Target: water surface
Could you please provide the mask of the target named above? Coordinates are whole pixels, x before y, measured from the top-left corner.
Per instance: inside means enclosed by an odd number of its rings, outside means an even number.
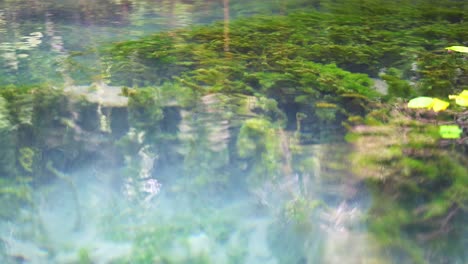
[[[43,111],[28,114],[29,100],[20,101],[18,109],[26,109],[20,122],[21,138],[41,150],[25,147],[18,150],[25,176],[16,186],[3,190],[23,197],[27,202],[5,209],[7,217],[0,218],[0,263],[266,263],[398,263],[399,257],[384,254],[376,239],[368,230],[366,214],[372,204],[370,192],[359,176],[352,173],[349,157],[354,148],[345,141],[341,123],[311,123],[306,114],[262,96],[214,93],[197,97],[164,89],[142,88],[140,101],[122,96],[121,88],[109,82],[107,69],[98,48],[113,42],[134,39],[158,32],[262,14],[285,14],[305,5],[299,1],[178,1],[86,1],[18,1],[0,2],[0,85],[35,85],[42,83],[64,89],[66,96],[45,95],[33,106],[48,105]],[[30,129],[27,124],[42,125]]]

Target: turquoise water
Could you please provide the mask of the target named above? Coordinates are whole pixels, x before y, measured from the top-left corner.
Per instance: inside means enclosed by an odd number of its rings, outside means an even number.
[[[90,156],[77,158],[65,157],[62,164],[54,164],[49,173],[56,175],[47,183],[32,188],[32,196],[35,208],[19,208],[17,220],[2,222],[0,233],[3,242],[2,263],[283,263],[362,263],[371,259],[378,259],[361,218],[369,203],[366,190],[347,179],[346,166],[337,166],[345,156],[346,143],[315,145],[299,144],[300,139],[295,131],[276,130],[282,150],[278,157],[279,163],[272,169],[265,168],[259,157],[236,161],[233,145],[238,137],[241,122],[260,115],[249,110],[245,116],[234,116],[239,108],[248,101],[255,103],[255,98],[231,98],[219,95],[206,96],[188,110],[173,102],[162,108],[165,113],[161,128],[168,138],[155,145],[151,144],[151,137],[130,127],[122,110],[127,102],[110,90],[121,90],[110,87],[104,98],[111,98],[109,104],[119,102],[117,106],[104,106],[95,113],[89,113],[71,101],[56,118],[67,118],[72,122],[75,136],[69,147],[77,146]],[[4,3],[0,6],[2,22],[0,32],[3,74],[9,73],[3,83],[25,84],[39,82],[85,86],[73,88],[71,93],[86,93],[86,85],[102,78],[99,57],[92,49],[110,41],[132,39],[157,31],[209,22],[223,18],[222,5],[214,2],[170,5],[170,1],[153,2],[149,1],[122,2],[66,1],[21,1],[16,5]],[[233,10],[232,17],[279,12],[273,0],[270,6],[244,6],[243,10]],[[46,131],[51,150],[46,153],[52,157],[68,155],[68,151],[53,149],[58,128],[50,127]],[[87,59],[72,64],[67,57],[74,52],[87,52]],[[112,122],[108,130],[96,125],[103,116]],[[125,134],[121,149],[115,147],[114,142]],[[95,76],[76,73],[83,66],[86,72],[95,72]]]
[[[47,165],[49,182],[32,188],[33,207],[20,208],[15,221],[3,221],[1,227],[4,262],[13,263],[16,258],[25,263],[316,263],[329,263],[375,261],[379,258],[362,218],[370,202],[366,189],[356,183],[348,174],[345,160],[348,146],[344,143],[326,144],[297,144],[294,140],[300,140],[296,131],[272,130],[276,137],[272,144],[282,144],[277,163],[269,169],[259,155],[239,160],[232,145],[239,141],[241,121],[254,120],[262,115],[249,110],[242,116],[232,115],[247,102],[253,105],[257,104],[255,97],[231,97],[219,94],[204,96],[189,112],[172,100],[162,107],[164,118],[158,122],[165,137],[154,144],[151,138],[159,136],[149,131],[139,132],[125,123],[125,113],[118,110],[123,106],[103,107],[102,113],[86,113],[79,103],[71,101],[63,106],[63,113],[57,118],[65,118],[71,112],[75,117],[71,119],[74,138],[60,149],[52,147],[65,131],[63,127],[50,127],[45,131],[51,150],[43,152],[56,163]],[[109,129],[97,124],[104,115],[111,121]],[[88,156],[72,157],[74,153],[62,148],[74,148]],[[251,149],[253,155],[258,150]]]
[[[0,84],[60,83],[75,83],[88,84],[96,79],[105,78],[105,71],[100,60],[97,48],[104,44],[138,38],[153,33],[166,30],[209,23],[215,21],[223,20],[223,5],[222,1],[113,1],[108,0],[104,1],[57,1],[53,0],[39,1],[25,1],[1,1],[0,6],[0,70]],[[286,10],[287,6],[272,0],[255,3],[248,1],[231,1],[230,19],[257,14],[274,14]],[[81,54],[87,54],[70,62],[68,55]]]
[[[332,124],[325,124],[323,129],[314,129],[318,124],[303,122],[296,109],[279,109],[275,101],[259,96],[211,94],[191,100],[187,95],[164,89],[145,90],[151,99],[141,104],[148,108],[131,108],[127,97],[121,96],[121,88],[108,82],[106,65],[102,60],[99,48],[113,42],[134,39],[153,33],[176,28],[183,28],[225,20],[223,1],[146,1],[126,0],[34,1],[0,1],[0,85],[28,85],[40,83],[64,88],[67,96],[34,117],[26,113],[22,125],[48,119],[38,131],[26,131],[21,136],[26,142],[30,132],[40,139],[42,157],[28,155],[35,150],[24,148],[20,150],[22,166],[41,160],[54,160],[42,166],[41,173],[20,181],[14,189],[1,189],[3,193],[25,194],[27,203],[5,207],[0,219],[0,263],[245,263],[249,264],[370,263],[399,263],[399,257],[385,253],[368,230],[367,212],[373,202],[370,192],[359,177],[353,175],[348,159],[353,147],[344,140],[344,129]],[[261,14],[284,14],[317,1],[252,1],[230,0],[230,19]],[[29,102],[21,102],[19,109],[27,108]]]

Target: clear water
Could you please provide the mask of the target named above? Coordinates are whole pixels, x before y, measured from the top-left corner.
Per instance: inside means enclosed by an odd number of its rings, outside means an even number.
[[[0,76],[8,76],[0,79],[0,84],[63,83],[74,83],[87,84],[101,78],[105,71],[102,67],[96,49],[103,44],[118,41],[133,39],[157,32],[177,28],[209,23],[223,19],[223,1],[172,1],[168,0],[114,1],[110,0],[100,1],[85,0],[81,1],[63,0],[65,1],[52,0],[38,1],[18,0],[18,1],[0,1],[0,65]],[[286,7],[275,0],[268,0],[261,3],[255,3],[251,1],[231,1],[230,19],[257,14],[270,14],[283,12]],[[87,55],[71,62],[67,59],[69,55],[87,53]]]
[[[348,172],[346,158],[348,146],[344,143],[313,144],[301,143],[300,138],[314,135],[298,135],[295,131],[275,130],[275,142],[281,145],[280,161],[273,172],[264,167],[260,157],[252,157],[248,160],[233,160],[234,143],[239,136],[240,121],[255,117],[255,113],[237,116],[233,114],[240,104],[249,100],[212,95],[204,97],[188,112],[175,102],[163,107],[166,116],[161,122],[162,130],[173,137],[162,140],[163,144],[151,145],[149,134],[138,134],[124,121],[120,124],[113,123],[112,131],[85,128],[83,124],[94,122],[105,114],[79,112],[71,102],[67,109],[81,118],[74,128],[85,131],[74,142],[95,156],[82,157],[80,164],[64,164],[49,168],[54,180],[33,188],[32,197],[34,208],[18,208],[18,220],[0,223],[1,252],[0,263],[255,263],[386,263],[387,256],[382,256],[367,231],[363,216],[372,201],[365,187],[358,185]],[[89,51],[105,43],[137,38],[153,32],[215,21],[223,18],[222,1],[94,1],[90,0],[70,1],[1,1],[0,6],[0,42],[1,70],[12,79],[0,81],[21,84],[40,82],[88,85],[103,78],[98,55],[91,53],[81,65],[95,70],[96,76],[71,74],[67,58],[72,52]],[[276,0],[241,5],[231,0],[233,17],[282,11]],[[117,110],[112,112],[112,120],[126,120]],[[113,144],[119,136],[126,135],[120,149]],[[124,148],[134,148],[133,155],[121,155]],[[58,151],[47,155],[63,155]]]
[[[210,95],[205,97],[189,112],[173,106],[162,122],[171,122],[166,129],[174,129],[173,138],[153,145],[141,141],[151,135],[137,134],[131,128],[120,144],[126,147],[115,148],[114,142],[118,129],[106,134],[99,130],[86,130],[86,138],[75,140],[85,149],[91,149],[94,156],[84,157],[80,164],[69,164],[58,169],[59,165],[49,168],[54,176],[52,182],[33,189],[34,208],[22,209],[16,222],[2,222],[1,237],[4,243],[5,260],[20,259],[25,263],[343,263],[362,263],[366,261],[381,261],[361,218],[370,203],[365,189],[356,185],[344,165],[347,149],[346,144],[294,144],[295,132],[278,130],[279,141],[282,145],[282,163],[270,175],[259,158],[253,161],[232,160],[233,155],[230,144],[238,138],[238,120],[249,117],[227,117],[229,110],[239,107],[239,100],[219,95]],[[135,155],[122,157],[119,151],[130,146],[135,149]],[[220,103],[221,99],[229,102]]]

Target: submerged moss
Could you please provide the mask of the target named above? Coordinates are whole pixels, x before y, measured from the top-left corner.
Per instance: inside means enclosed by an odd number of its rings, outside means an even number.
[[[35,153],[33,149],[26,147],[24,148],[20,148],[19,151],[19,162],[22,168],[26,171],[30,173],[33,171],[33,167],[34,163]]]
[[[408,262],[440,261],[445,250],[464,243],[467,196],[466,143],[449,142],[444,148],[437,134],[436,121],[466,120],[466,115],[411,112],[400,106],[394,108],[374,102],[383,96],[374,91],[372,77],[382,77],[390,87],[387,99],[401,106],[395,96],[404,98],[421,93],[443,96],[466,87],[467,60],[459,54],[442,54],[443,47],[466,40],[466,16],[459,2],[446,0],[428,7],[419,1],[355,1],[336,1],[317,3],[322,12],[312,10],[281,16],[262,16],[239,20],[231,23],[229,51],[225,50],[222,24],[155,34],[138,40],[116,43],[105,50],[104,63],[109,67],[110,81],[132,87],[121,91],[128,98],[128,112],[120,135],[113,134],[113,129],[100,131],[96,104],[81,101],[74,109],[62,91],[51,87],[7,88],[0,90],[1,177],[0,190],[2,206],[18,206],[29,199],[28,186],[9,179],[21,172],[30,175],[45,175],[44,166],[51,161],[58,168],[80,167],[90,154],[96,154],[106,147],[110,167],[125,161],[124,175],[139,178],[143,165],[147,165],[145,177],[150,177],[154,166],[168,182],[176,175],[179,180],[170,192],[186,191],[191,198],[200,190],[209,193],[227,189],[228,184],[241,182],[246,189],[279,179],[283,174],[293,175],[291,151],[285,128],[296,132],[293,140],[323,143],[321,135],[338,131],[342,123],[352,130],[349,138],[355,148],[352,158],[354,172],[373,189],[376,201],[369,214],[370,228],[384,247]],[[174,234],[187,236],[202,229],[217,239],[226,240],[226,226],[215,231],[210,225],[219,225],[215,220],[183,218],[165,225],[143,226],[136,234],[135,262],[177,262],[171,252],[182,245],[174,245]],[[299,198],[285,204],[286,217],[309,235],[318,228],[309,218],[320,202]],[[294,244],[278,235],[275,242],[279,250],[292,249],[294,262],[304,261],[300,241],[308,241],[296,230],[286,230]],[[325,166],[313,157],[299,159],[301,173],[320,173],[320,164],[328,171],[342,172],[344,165],[331,162]],[[145,150],[152,160],[148,165],[133,157]],[[241,262],[247,252],[234,248],[232,258]],[[205,255],[193,256],[193,262],[208,262]],[[167,165],[179,161],[181,165],[174,173]],[[113,147],[120,148],[121,154],[112,155]],[[87,262],[87,251],[81,251],[80,256]],[[310,138],[300,137],[303,131],[311,133]],[[413,2],[407,9],[399,6]],[[247,177],[239,179],[239,172]]]
[[[11,118],[9,112],[7,101],[0,95],[0,150],[0,174],[4,177],[13,176],[16,170],[16,152],[15,147],[14,128],[14,123],[11,122]]]
[[[337,140],[333,133],[343,134],[341,123],[351,117],[363,116],[373,107],[371,101],[382,97],[386,100],[393,100],[395,96],[407,98],[419,94],[444,96],[462,89],[468,85],[468,81],[465,77],[468,65],[462,54],[443,54],[445,46],[463,42],[467,38],[465,16],[461,11],[467,7],[455,1],[428,3],[421,1],[401,1],[394,3],[380,1],[325,1],[313,6],[317,10],[311,9],[280,16],[259,16],[231,21],[229,35],[229,51],[225,51],[224,25],[220,23],[161,33],[135,40],[116,43],[105,48],[103,52],[112,83],[135,86],[152,84],[181,87],[186,94],[190,91],[200,95],[212,93],[239,93],[264,96],[275,100],[280,108],[288,108],[307,113],[300,128],[313,134],[315,142]],[[389,94],[384,96],[375,91],[373,81],[370,77],[383,79],[388,84]],[[290,118],[288,126],[293,128],[295,113],[285,113]],[[437,20],[427,19],[438,12],[442,14]],[[328,104],[337,107],[321,107]]]
[[[467,234],[466,226],[461,224],[467,215],[468,172],[466,155],[463,142],[442,140],[437,132],[438,127],[432,124],[438,119],[457,120],[465,114],[456,112],[452,113],[455,117],[446,116],[412,117],[412,110],[394,106],[384,122],[381,118],[379,124],[355,126],[352,130],[355,150],[351,158],[355,174],[363,178],[373,190],[374,205],[370,212],[369,223],[372,231],[389,251],[408,261],[419,263],[447,261],[456,262],[463,256],[463,251],[454,252],[450,261],[445,256],[445,251],[462,243],[458,234]],[[442,142],[453,144],[451,148],[441,146]]]
[[[366,73],[375,77],[382,70],[392,67],[399,70],[401,74],[386,73],[395,95],[406,95],[414,89],[398,79],[408,79],[412,76],[421,80],[421,86],[416,87],[417,92],[432,91],[433,95],[445,94],[449,91],[468,84],[466,80],[455,73],[456,68],[466,73],[466,62],[458,55],[448,56],[441,54],[443,48],[454,43],[461,43],[467,38],[465,16],[462,10],[466,10],[466,6],[454,1],[449,0],[435,3],[402,1],[391,3],[384,1],[371,1],[323,2],[319,12],[312,10],[280,16],[263,16],[233,21],[230,25],[229,52],[224,52],[223,24],[209,25],[146,37],[139,40],[117,43],[108,50],[107,62],[110,67],[111,79],[116,82],[136,85],[147,82],[160,83],[169,80],[174,76],[183,76],[181,80],[201,88],[222,91],[250,92],[265,89],[271,89],[277,82],[281,86],[291,86],[291,82],[297,81],[296,74],[290,70],[303,68],[284,64],[289,61],[335,64],[341,68],[354,73]],[[437,13],[440,19],[427,19]],[[256,76],[252,80],[250,74]],[[284,75],[284,70],[290,71]],[[334,80],[339,76],[333,75]]]

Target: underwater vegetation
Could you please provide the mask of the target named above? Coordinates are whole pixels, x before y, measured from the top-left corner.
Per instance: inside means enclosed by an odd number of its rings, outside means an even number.
[[[274,16],[257,16],[230,21],[228,49],[223,23],[174,30],[105,46],[100,49],[107,83],[121,86],[121,104],[107,105],[99,95],[94,102],[86,95],[103,92],[110,87],[104,84],[84,87],[85,94],[73,94],[73,89],[61,89],[46,85],[0,87],[0,220],[17,217],[14,208],[25,206],[37,210],[30,188],[44,185],[58,177],[74,193],[75,184],[67,174],[95,159],[105,168],[118,168],[108,181],[125,188],[130,200],[136,203],[153,199],[147,192],[137,192],[139,184],[156,174],[163,184],[172,183],[169,192],[183,199],[196,200],[205,205],[193,209],[200,212],[199,220],[183,214],[168,220],[161,211],[154,212],[150,219],[164,219],[159,222],[141,223],[131,226],[132,234],[107,226],[106,235],[117,240],[134,239],[136,244],[131,253],[136,263],[185,263],[216,263],[201,244],[219,241],[229,248],[228,260],[239,264],[251,256],[235,240],[248,235],[251,229],[241,230],[231,236],[227,234],[237,226],[227,215],[215,214],[219,200],[214,194],[232,195],[228,187],[234,185],[258,196],[257,213],[270,210],[281,215],[276,223],[259,223],[270,231],[270,245],[275,249],[288,248],[295,254],[276,256],[283,261],[305,262],[312,247],[319,253],[324,244],[311,242],[311,236],[324,234],[312,217],[332,211],[324,202],[316,200],[312,190],[304,190],[304,175],[320,176],[321,169],[335,172],[337,178],[322,180],[332,182],[353,176],[353,187],[365,185],[371,188],[373,204],[364,218],[381,251],[403,263],[465,263],[467,257],[465,252],[468,193],[467,143],[468,113],[462,104],[450,106],[447,110],[407,108],[407,100],[417,96],[432,98],[462,97],[462,91],[468,89],[468,57],[462,52],[447,52],[446,47],[464,45],[468,39],[467,6],[463,1],[352,1],[316,1],[313,9]],[[352,151],[349,158],[350,167],[315,157],[326,151],[308,149],[300,144],[344,143],[345,134]],[[93,262],[87,248],[80,248],[76,255],[82,263]],[[286,181],[298,182],[299,189],[271,190],[272,186],[287,186]],[[381,80],[386,83],[386,93],[376,86]],[[448,130],[446,126],[456,126],[455,136]],[[282,199],[267,196],[279,191]],[[327,194],[336,200],[346,195]],[[173,233],[187,239],[174,240]],[[180,164],[174,169],[164,164]],[[197,197],[201,189],[207,196]],[[118,216],[131,218],[127,212]],[[355,195],[349,194],[346,199],[352,200]],[[235,213],[246,213],[238,208]]]
[[[373,191],[374,207],[370,209],[368,219],[370,227],[387,251],[400,256],[401,260],[418,263],[447,262],[463,263],[467,257],[460,252],[457,257],[450,258],[446,252],[456,252],[461,249],[468,231],[465,224],[467,215],[468,169],[466,132],[453,138],[446,136],[439,127],[460,126],[466,131],[466,117],[466,111],[449,111],[449,113],[437,114],[431,110],[415,110],[401,105],[385,106],[368,114],[363,123],[353,127],[347,137],[354,147],[351,159],[355,175],[364,178]]]
[[[0,222],[17,219],[17,223],[28,223],[31,219],[22,219],[21,215],[29,212],[34,215],[35,236],[26,229],[19,235],[12,237],[2,234],[0,238],[8,245],[5,254],[13,258],[34,259],[33,248],[42,256],[59,261],[63,259],[78,259],[84,263],[98,261],[106,248],[122,247],[122,264],[130,253],[129,246],[99,241],[88,248],[83,248],[81,239],[77,239],[74,246],[64,247],[60,244],[48,242],[54,237],[54,232],[44,231],[49,224],[41,213],[45,205],[34,191],[53,188],[58,182],[70,197],[73,213],[69,220],[72,230],[85,231],[88,221],[84,221],[90,206],[84,200],[80,185],[84,184],[86,180],[70,176],[83,167],[94,166],[100,181],[107,181],[118,187],[121,198],[146,207],[153,198],[141,184],[157,172],[158,178],[170,187],[169,192],[180,199],[191,199],[204,204],[187,215],[163,220],[165,210],[154,210],[158,213],[154,217],[137,208],[120,214],[118,220],[111,218],[117,224],[109,226],[109,221],[102,222],[105,238],[121,240],[127,239],[135,241],[132,257],[137,263],[146,263],[157,259],[161,262],[182,263],[189,260],[211,263],[217,262],[207,256],[207,247],[200,248],[200,244],[206,240],[213,244],[229,240],[237,220],[229,212],[216,218],[212,212],[219,210],[217,204],[223,198],[218,194],[229,195],[229,186],[235,184],[242,188],[249,188],[268,180],[275,180],[273,175],[278,175],[282,158],[275,136],[284,123],[285,117],[274,100],[259,96],[213,94],[205,96],[191,96],[187,88],[176,90],[176,86],[123,89],[122,93],[128,97],[127,105],[115,104],[109,105],[75,89],[63,90],[47,86],[17,87],[9,86],[0,90],[3,105],[2,114],[2,132],[9,141],[2,141],[3,153],[1,191],[2,211]],[[245,249],[239,246],[239,238],[249,231],[243,230],[234,235],[228,249],[220,248],[220,252],[229,251],[227,257],[236,263],[246,257]],[[245,144],[246,139],[251,144],[258,144],[255,151],[261,158],[242,154],[242,148],[252,147]],[[138,222],[130,226],[136,231],[127,234],[121,230],[123,220]],[[107,88],[89,86],[88,94],[94,95]],[[156,222],[138,224],[140,219],[160,219]],[[234,168],[242,168],[245,178],[234,176],[240,172]],[[181,241],[173,241],[173,235],[177,230]],[[173,162],[179,163],[175,170],[168,171]],[[270,134],[257,134],[265,128]],[[198,221],[194,222],[194,215],[201,215]],[[241,206],[236,214],[244,213]],[[261,124],[256,126],[254,120],[258,120]],[[269,166],[268,171],[264,171],[265,164]],[[200,196],[202,190],[208,197]],[[28,248],[21,246],[28,241]],[[245,130],[241,135],[235,131]],[[106,257],[117,257],[115,253]]]
[[[467,44],[466,18],[467,5],[459,1],[446,1],[435,4],[424,1],[407,2],[367,1],[328,2],[323,0],[315,10],[273,17],[265,16],[235,20],[230,25],[229,50],[224,49],[223,24],[158,34],[133,41],[117,43],[106,50],[110,81],[120,84],[134,86],[149,84],[177,83],[201,94],[214,93],[239,93],[264,96],[276,100],[280,109],[294,109],[295,113],[287,113],[289,128],[297,116],[299,121],[295,127],[318,134],[343,123],[349,130],[355,149],[351,157],[354,174],[372,187],[375,205],[369,212],[368,223],[384,251],[393,252],[404,262],[462,262],[467,259],[463,254],[463,238],[468,233],[463,223],[466,218],[467,177],[466,142],[466,112],[463,107],[455,106],[448,113],[434,114],[430,111],[407,109],[403,100],[420,95],[444,98],[468,88],[468,66],[466,54],[455,52],[447,53],[446,46]],[[241,157],[248,154],[264,158],[275,156],[274,152],[266,156],[275,145],[251,145],[260,137],[267,143],[271,125],[266,120],[248,119],[242,127],[238,135],[251,134],[237,143]],[[455,124],[461,127],[460,140],[443,139],[439,133],[439,125]],[[375,79],[385,80],[388,89],[386,95],[378,94],[374,89]],[[453,260],[446,256],[449,251],[455,252]],[[254,154],[259,148],[265,150],[262,155]],[[389,104],[377,103],[378,99]]]
[[[466,85],[464,57],[459,54],[446,55],[445,47],[455,44],[461,44],[467,39],[466,26],[466,5],[458,1],[445,1],[430,5],[424,1],[389,3],[382,1],[350,1],[334,3],[323,1],[319,10],[276,16],[238,19],[230,24],[229,51],[224,51],[223,24],[183,29],[167,33],[161,33],[141,39],[114,44],[108,51],[110,77],[113,82],[126,85],[140,85],[147,82],[160,83],[176,77],[190,84],[212,90],[276,93],[283,86],[302,80],[292,78],[291,73],[308,66],[299,64],[303,62],[313,62],[327,65],[332,63],[342,69],[355,73],[365,73],[373,77],[384,74],[409,80],[413,77],[419,80],[417,90],[421,92],[429,92],[433,95],[444,95],[460,83]],[[400,96],[404,94],[393,94],[393,87],[396,93],[399,89],[390,85],[390,95]],[[343,73],[329,72],[336,76]]]
[[[116,43],[102,50],[106,74],[112,83],[130,86],[160,85],[167,82],[190,88],[198,93],[204,94],[213,92],[259,94],[275,99],[280,107],[306,113],[304,124],[315,124],[306,128],[313,133],[324,135],[322,125],[338,124],[350,116],[366,114],[369,99],[380,97],[386,100],[396,97],[410,98],[415,95],[436,96],[445,96],[463,89],[467,86],[467,65],[465,55],[458,53],[447,54],[445,48],[454,44],[461,44],[467,39],[466,26],[466,5],[457,1],[449,1],[429,4],[425,1],[389,3],[382,1],[355,1],[337,2],[319,1],[316,8],[301,12],[293,12],[283,16],[259,16],[252,18],[241,18],[230,23],[229,38],[229,50],[225,50],[224,27],[223,23],[164,32],[136,40]],[[373,88],[379,79],[386,82],[386,96],[379,96]],[[293,117],[296,113],[286,113]],[[340,130],[339,125],[332,130]]]

